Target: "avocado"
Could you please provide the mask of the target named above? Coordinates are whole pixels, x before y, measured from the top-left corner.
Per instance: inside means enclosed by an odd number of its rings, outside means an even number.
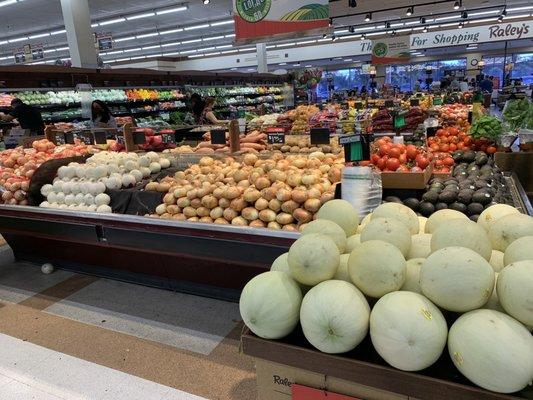
[[[419,211],[423,216],[428,217],[432,214],[433,214],[435,210],[435,206],[432,203],[424,201],[425,202],[421,202],[419,206]]]
[[[433,182],[435,183],[431,183],[429,188],[431,189],[429,190],[439,190],[439,191],[444,189],[444,184],[440,182]]]
[[[454,176],[457,177],[464,177],[464,178],[468,177],[468,173],[464,170],[460,170],[456,171],[454,169]]]
[[[476,153],[473,151],[467,151],[463,153],[462,159],[463,161],[469,163],[474,161],[475,159]]]
[[[488,156],[484,153],[482,152],[478,152],[476,155],[474,162],[478,165],[481,166],[487,164],[488,160]]]
[[[467,207],[467,214],[470,215],[480,214],[484,209],[484,207],[482,204],[478,203],[470,203]]]
[[[439,202],[450,203],[456,202],[458,193],[456,193],[452,191],[443,191],[443,192],[439,194],[438,198]]]
[[[487,190],[481,189],[475,192],[472,196],[472,201],[484,205],[488,204],[492,201],[492,197],[490,193],[489,194]]]
[[[458,163],[462,161],[462,159],[464,152],[459,150],[452,153],[452,157],[456,163]]]
[[[430,182],[430,184],[434,184],[438,183],[443,184],[443,180],[440,178],[433,178]]]
[[[489,165],[483,165],[482,167],[481,165],[480,171],[484,173],[485,172],[493,172],[493,170],[491,166]]]
[[[418,199],[414,198],[408,198],[403,201],[403,204],[408,207],[417,212],[420,202]]]
[[[450,191],[459,192],[460,189],[458,185],[456,184],[450,184],[446,186],[444,190],[446,191]]]
[[[424,202],[435,203],[438,201],[439,197],[439,193],[433,190],[431,190],[423,194],[422,199]],[[420,208],[420,207],[421,203],[419,206],[419,210]]]
[[[479,179],[474,182],[475,189],[484,189],[490,186],[486,183],[488,182],[482,179]]]
[[[457,196],[457,201],[464,204],[468,204],[471,202],[473,194],[474,194],[474,190],[470,189],[464,189],[460,191],[459,192]]]
[[[457,179],[451,178],[450,178],[445,181],[444,180],[444,185],[447,186],[451,184],[458,184],[458,183]]]
[[[443,209],[447,209],[448,207],[449,206],[445,203],[441,202],[435,204],[435,211],[441,210]]]
[[[453,202],[455,203],[450,204],[448,208],[451,209],[458,211],[459,211],[466,214],[467,210],[467,206],[465,204],[457,202]]]
[[[385,202],[401,203],[403,204],[401,199],[399,197],[393,196],[389,196],[384,199]]]
[[[468,189],[472,189],[472,190],[476,189],[476,188],[473,183],[472,180],[468,179],[463,180],[458,186],[460,190]]]
[[[475,222],[477,222],[479,218],[479,214],[475,214],[473,215],[472,215],[468,218],[471,218],[469,219]]]

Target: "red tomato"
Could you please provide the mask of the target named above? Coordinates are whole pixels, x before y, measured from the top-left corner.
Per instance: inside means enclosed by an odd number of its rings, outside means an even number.
[[[409,144],[405,149],[405,153],[407,154],[407,158],[410,160],[414,160],[418,154],[418,150],[415,145]]]
[[[443,136],[445,136],[446,133],[444,129],[440,129],[436,131],[436,135],[440,137]]]
[[[401,164],[406,164],[407,162],[407,156],[404,152],[403,154],[400,154],[400,156],[398,158]]]
[[[400,165],[396,171],[397,172],[410,172],[410,170],[407,166],[403,165]]]
[[[457,146],[456,144],[452,143],[450,143],[449,147],[449,151],[452,152],[456,151],[458,147]]]
[[[390,158],[386,161],[386,165],[387,169],[394,171],[396,171],[400,166],[400,161],[396,158]]]
[[[387,156],[383,156],[376,164],[379,169],[382,170],[385,168],[388,158]]]
[[[459,150],[463,150],[465,146],[463,142],[459,142],[457,145],[457,149]]]
[[[438,144],[432,144],[430,147],[431,150],[434,151],[439,151],[440,147]]]
[[[359,162],[359,166],[365,167],[371,165],[371,161],[368,160],[364,160]]]
[[[371,160],[372,164],[377,165],[378,161],[380,160],[380,156],[377,154],[372,154],[371,156]]]
[[[441,160],[436,160],[435,162],[435,166],[438,167],[444,166],[443,165],[443,161]]]
[[[415,166],[413,167],[412,167],[410,171],[414,173],[419,173],[424,171],[420,168],[421,167]]]
[[[381,138],[377,140],[376,139],[375,143],[378,147],[388,143],[388,141],[384,139],[386,138]]]
[[[447,157],[443,159],[442,162],[445,166],[453,166],[455,162],[454,161],[452,157]]]
[[[379,148],[379,154],[382,156],[386,156],[384,155],[388,154],[392,147],[393,146],[387,143],[382,145]]]
[[[452,135],[456,135],[460,132],[459,131],[456,127],[452,127],[448,128],[449,133]]]
[[[447,167],[442,167],[439,172],[444,173],[449,173],[450,171],[451,170]]]
[[[394,158],[399,158],[402,153],[400,149],[396,147],[392,147],[387,153],[389,157]]]
[[[407,145],[399,143],[401,144],[396,144],[395,147],[397,148],[402,152],[400,153],[404,153],[406,150],[406,146]]]
[[[494,154],[497,150],[497,148],[493,146],[488,146],[486,152],[489,154]]]
[[[440,147],[440,151],[444,152],[448,152],[449,150],[449,145],[447,144],[442,144]]]
[[[421,155],[419,155],[416,159],[417,166],[421,168],[422,170],[426,169],[430,162],[429,161],[427,158]]]

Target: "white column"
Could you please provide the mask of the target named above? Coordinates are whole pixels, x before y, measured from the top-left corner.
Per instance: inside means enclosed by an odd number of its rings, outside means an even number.
[[[74,67],[97,68],[97,53],[94,44],[94,38],[91,26],[90,15],[88,0],[61,0],[61,4],[63,16],[68,42],[72,64]]]
[[[258,73],[268,73],[267,52],[265,43],[259,43],[256,45],[257,53]]]

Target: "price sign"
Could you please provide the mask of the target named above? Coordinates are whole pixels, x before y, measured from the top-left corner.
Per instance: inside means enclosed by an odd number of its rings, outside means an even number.
[[[439,126],[436,127],[428,127],[426,130],[426,135],[427,137],[431,137],[436,135],[438,130],[442,128]]]
[[[411,99],[410,102],[410,106],[413,107],[418,107],[420,104],[420,100],[418,99]]]
[[[162,142],[165,144],[176,144],[175,134],[162,134]]]
[[[74,135],[72,132],[68,132],[64,134],[65,138],[65,142],[66,144],[70,144],[74,145],[75,144],[75,140]]]
[[[361,139],[359,135],[343,135],[338,137],[339,141],[339,145],[343,145],[341,146],[347,145],[352,143],[356,143],[361,141]]]
[[[356,110],[360,110],[363,109],[363,103],[361,102],[355,102],[355,108]]]
[[[141,132],[135,132],[132,134],[133,138],[133,142],[135,145],[144,144],[146,143],[146,140],[145,133]]]
[[[385,107],[388,108],[394,107],[394,101],[392,100],[385,100]]]
[[[361,399],[354,397],[344,395],[331,392],[321,389],[310,388],[308,387],[296,384],[291,384],[292,396],[292,400],[361,400]]]
[[[105,131],[99,130],[95,130],[93,134],[94,134],[95,142],[97,144],[106,144],[107,142],[107,135]]]
[[[61,132],[56,132],[54,136],[55,144],[57,145],[61,145],[66,144],[65,133]]]
[[[212,144],[221,145],[225,145],[226,143],[226,131],[224,130],[212,130],[211,133],[211,142]]]
[[[282,133],[271,132],[267,133],[267,138],[268,144],[284,144],[285,142],[285,134],[283,133]]]
[[[326,144],[330,144],[330,132],[328,128],[312,128],[310,132],[310,137],[312,146],[313,145]]]
[[[83,132],[82,132],[77,135],[81,142],[87,145],[93,145],[94,143],[94,135],[89,131],[85,131]]]
[[[399,129],[405,126],[406,125],[405,118],[405,114],[401,113],[403,114],[399,114],[394,117],[394,127],[395,129]]]

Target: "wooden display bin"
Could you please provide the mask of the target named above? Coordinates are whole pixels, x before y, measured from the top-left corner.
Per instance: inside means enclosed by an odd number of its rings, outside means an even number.
[[[293,383],[341,394],[363,400],[506,400],[533,399],[532,385],[517,394],[502,394],[485,390],[471,383],[459,373],[453,365],[446,348],[438,361],[431,367],[416,373],[403,371],[392,368],[384,362],[374,349],[368,336],[355,350],[342,355],[335,355],[323,353],[311,347],[304,337],[301,329],[297,328],[295,332],[283,339],[278,341],[261,339],[246,329],[242,336],[242,347],[244,353],[255,358],[257,372],[258,396],[259,400],[291,400],[291,387]]]

